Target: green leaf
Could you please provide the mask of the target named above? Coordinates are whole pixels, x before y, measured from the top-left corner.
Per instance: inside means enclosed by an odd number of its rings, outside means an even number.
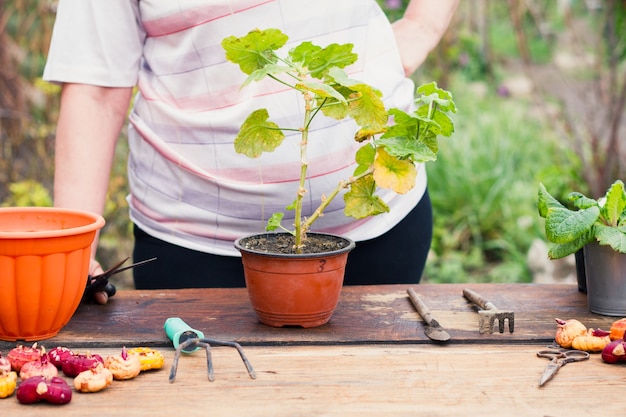
[[[429,109],[427,106],[416,109],[415,114],[420,122],[420,130],[425,132],[429,131],[437,135],[441,135],[447,137],[451,136],[454,131],[454,125],[450,117],[445,113],[437,109]]]
[[[617,180],[612,185],[607,192],[605,196],[604,203],[601,208],[601,214],[604,220],[611,226],[617,226],[626,209],[626,193],[624,189],[624,185],[621,180]]]
[[[622,253],[626,253],[626,228],[617,228],[604,225],[595,225],[595,234],[597,239],[600,244],[604,245],[608,245],[614,250]]]
[[[550,194],[542,183],[540,183],[538,193],[538,211],[541,217],[543,218],[547,217],[548,209],[553,208],[560,208],[567,209],[561,203]]]
[[[351,184],[350,189],[344,196],[345,207],[344,212],[346,216],[350,216],[359,219],[387,212],[390,210],[386,203],[379,197],[375,195],[376,185],[371,175],[368,175]]]
[[[270,63],[276,63],[277,59],[273,51],[278,50],[286,44],[288,37],[277,29],[270,29],[262,30],[256,29],[251,31],[246,35],[239,38],[232,36],[223,39],[222,46],[226,53],[226,58],[230,61],[240,66],[241,71],[248,75]]]
[[[343,69],[336,67],[331,67],[328,71],[327,78],[334,81],[337,84],[346,87],[351,91],[355,90],[352,87],[365,84],[360,81],[355,80],[349,77],[347,73]],[[378,95],[382,94],[376,89]]]
[[[570,242],[564,243],[551,243],[548,250],[548,257],[551,259],[559,259],[569,255],[573,254],[582,248],[589,243],[594,242],[593,234],[589,231],[576,239]]]
[[[574,206],[579,209],[585,209],[594,206],[598,206],[598,202],[594,199],[589,198],[578,192],[572,192],[567,197],[569,201],[571,201]]]
[[[431,131],[424,132],[424,126],[432,123],[410,115],[398,109],[393,109],[388,112],[394,119],[394,125],[390,126],[387,130],[376,143],[384,147],[389,153],[399,158],[408,158],[415,162],[422,162],[433,161],[437,159],[438,144],[436,135]]]
[[[295,86],[297,89],[309,91],[322,98],[331,98],[342,103],[343,104],[347,104],[346,100],[343,95],[332,87],[326,84],[314,81],[309,80],[305,80]]]
[[[380,146],[384,146],[384,149],[391,155],[400,159],[410,159],[411,161],[420,163],[422,162],[433,161],[437,159],[437,154],[426,143],[413,140],[406,140],[403,138],[399,138],[386,139],[379,139],[376,143]]]
[[[332,87],[348,101],[348,107],[337,109],[333,101],[327,101],[322,109],[323,113],[327,116],[341,119],[346,116],[346,109],[348,115],[353,118],[360,127],[364,127],[378,132],[382,131],[388,119],[388,113],[381,98],[382,94],[380,91],[368,85],[356,80],[351,79],[341,68],[334,67],[329,69],[328,74],[328,78],[335,81],[337,85]]]
[[[269,75],[277,76],[283,73],[288,72],[292,70],[292,68],[284,66],[273,64],[268,64],[264,66],[264,67],[254,71],[248,76],[244,82],[241,87],[242,88],[253,82],[259,81]]]
[[[324,48],[322,48],[307,41],[302,43],[294,48],[289,52],[289,58],[295,63],[307,68],[311,76],[318,79],[323,78],[332,67],[343,68],[357,61],[358,55],[352,52],[353,44],[331,44]]]
[[[320,106],[322,112],[325,116],[333,118],[337,120],[341,120],[348,116],[348,107],[347,96],[348,98],[352,90],[339,86],[332,87],[340,94],[341,94],[344,99],[340,101],[333,98],[325,98],[319,97],[317,100],[317,105]]]
[[[280,212],[276,213],[273,213],[269,219],[266,225],[266,231],[273,231],[279,228],[282,228],[281,223],[282,220],[284,216],[284,213]]]
[[[567,243],[573,241],[591,230],[593,226],[600,214],[600,210],[597,205],[583,210],[574,211],[564,208],[554,207],[548,208],[546,216],[545,229],[547,238],[552,242],[557,243]]]
[[[454,131],[454,125],[448,113],[456,113],[456,106],[451,95],[448,91],[441,89],[433,82],[422,86],[418,88],[417,93],[422,95],[416,98],[415,104],[418,106],[414,114],[426,125],[420,127],[420,131],[430,131],[438,135],[449,137]]]
[[[438,87],[435,81],[421,86],[417,89],[417,93],[421,96],[416,99],[416,105],[422,103],[428,105],[432,102],[437,104],[440,109],[439,111],[456,113],[457,109],[452,97],[451,93]]]
[[[365,172],[374,162],[376,154],[375,148],[369,144],[366,144],[357,151],[355,156],[355,160],[358,165],[354,172],[353,176],[357,176]]]
[[[264,152],[271,152],[279,146],[284,139],[284,134],[276,124],[268,120],[269,116],[266,109],[259,109],[250,114],[241,127],[239,132],[234,141],[234,146],[237,153],[243,154],[251,158],[259,157]]]
[[[390,189],[399,194],[404,194],[413,188],[417,174],[417,170],[413,162],[409,160],[402,160],[395,157],[386,152],[383,148],[377,148],[376,157],[374,163],[374,179],[377,185],[383,188]]]
[[[288,54],[289,58],[292,62],[300,64],[302,66],[307,67],[309,63],[313,58],[315,54],[323,49],[319,46],[315,45],[309,41],[305,41],[298,45],[294,48],[290,50]]]
[[[402,110],[393,108],[389,110],[389,114],[394,118],[394,124],[388,127],[386,133],[380,138],[395,138],[397,137],[411,140],[417,138],[418,133],[419,121],[418,119],[411,116]]]
[[[295,210],[297,203],[297,199],[294,200],[294,201],[285,207],[287,211],[288,210]]]

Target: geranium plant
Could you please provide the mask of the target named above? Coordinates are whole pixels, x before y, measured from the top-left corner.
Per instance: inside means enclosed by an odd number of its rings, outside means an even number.
[[[361,218],[388,212],[390,208],[376,194],[377,187],[387,188],[401,194],[408,192],[414,185],[417,172],[415,164],[436,160],[438,148],[438,136],[451,136],[455,128],[449,114],[457,111],[450,93],[437,87],[434,82],[417,88],[416,111],[409,114],[399,109],[386,110],[379,90],[363,82],[350,78],[344,69],[358,60],[352,50],[353,44],[333,44],[322,47],[306,41],[279,55],[289,38],[278,29],[257,30],[242,37],[229,36],[221,42],[228,60],[238,65],[242,72],[248,75],[243,85],[269,78],[301,93],[303,101],[304,117],[301,126],[282,127],[271,121],[267,109],[253,111],[243,123],[234,141],[235,151],[255,159],[263,153],[275,151],[285,138],[284,131],[300,131],[300,182],[293,201],[287,206],[287,210],[293,210],[295,217],[293,231],[281,225],[284,213],[274,213],[268,221],[267,230],[283,229],[294,235],[296,253],[300,253],[307,232],[329,204],[343,189],[349,189],[344,195],[346,216]],[[353,138],[364,145],[354,154],[357,167],[352,176],[341,181],[324,197],[315,211],[308,217],[303,215],[303,201],[308,168],[307,149],[311,124],[319,114],[340,120],[349,117],[360,127]]]
[[[573,209],[566,207],[549,193],[543,184],[539,184],[538,201],[538,210],[541,217],[545,218],[545,230],[546,236],[551,243],[548,254],[551,259],[558,259],[574,253],[589,243],[596,241],[602,245],[607,245],[617,252],[626,253],[626,195],[624,184],[621,180],[616,180],[610,187],[602,198],[596,200],[588,197],[578,192],[573,192],[568,195],[568,199],[573,205]]]

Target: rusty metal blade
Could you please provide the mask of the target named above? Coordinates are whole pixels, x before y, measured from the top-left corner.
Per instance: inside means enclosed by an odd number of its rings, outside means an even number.
[[[429,309],[422,301],[413,289],[409,288],[407,291],[410,299],[414,307],[425,322],[424,334],[433,341],[444,342],[450,340],[450,336],[447,332],[432,316]]]

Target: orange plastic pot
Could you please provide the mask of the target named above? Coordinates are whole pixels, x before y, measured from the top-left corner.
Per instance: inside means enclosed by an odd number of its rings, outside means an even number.
[[[13,208],[0,208],[0,340],[14,341],[19,340],[32,341],[44,339],[54,336],[69,322],[80,302],[85,289],[89,268],[91,246],[97,231],[106,224],[102,216],[80,211],[46,207],[17,207]]]
[[[336,308],[342,288],[348,254],[356,246],[352,240],[332,235],[326,235],[343,241],[342,248],[327,252],[311,254],[275,254],[247,248],[246,241],[249,237],[240,239],[235,242],[235,247],[241,252],[246,284],[251,304],[261,322],[272,327],[297,326],[308,328],[323,325],[329,321]]]

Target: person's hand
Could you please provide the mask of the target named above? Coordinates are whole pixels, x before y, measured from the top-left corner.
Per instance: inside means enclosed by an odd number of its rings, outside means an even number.
[[[92,299],[95,303],[103,305],[107,303],[109,297],[107,292],[103,290],[104,291],[98,291],[93,294]],[[90,261],[89,274],[91,276],[95,276],[103,273],[104,272],[100,264],[96,260],[92,258]]]

